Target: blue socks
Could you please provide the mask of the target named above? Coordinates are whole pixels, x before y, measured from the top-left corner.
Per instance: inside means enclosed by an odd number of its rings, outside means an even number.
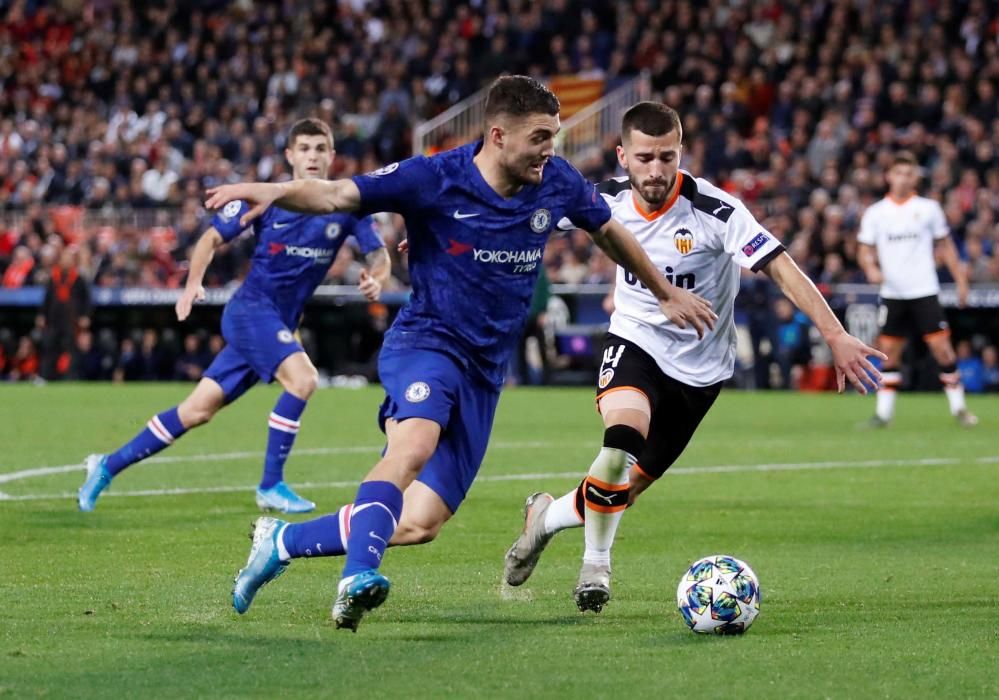
[[[269,489],[282,480],[284,467],[300,426],[299,420],[307,402],[287,392],[282,393],[269,417],[269,432],[263,473],[260,484],[260,490]]]
[[[173,407],[151,418],[144,429],[129,442],[107,457],[105,467],[109,472],[113,476],[129,466],[150,456],[162,450],[184,434],[187,430],[182,424],[178,416],[177,407]]]
[[[367,481],[360,485],[354,502],[350,520],[350,527],[347,539],[347,556],[342,575],[345,578],[370,569],[376,569],[380,567],[384,551],[397,526],[402,511],[403,501],[402,491],[395,485],[386,481]]]
[[[390,482],[363,482],[358,491],[358,503],[343,505],[336,513],[300,523],[287,524],[282,533],[282,543],[290,558],[344,555],[348,550],[348,543],[355,529],[361,537],[362,555],[352,564],[350,556],[344,570],[344,577],[365,570],[378,568],[385,548],[395,530],[402,508],[402,492]],[[378,498],[383,498],[389,503],[381,502]],[[348,573],[352,565],[355,569]]]
[[[282,534],[284,546],[291,558],[322,556],[338,556],[346,553],[347,541],[351,527],[350,518],[354,504],[346,504],[336,514],[328,515],[301,523],[293,523],[286,526]]]

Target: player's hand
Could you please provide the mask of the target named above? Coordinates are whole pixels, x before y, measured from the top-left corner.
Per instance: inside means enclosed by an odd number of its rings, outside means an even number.
[[[883,275],[879,267],[873,267],[865,270],[865,272],[868,282],[873,285],[881,285],[883,282]]]
[[[869,356],[877,357],[883,361],[887,361],[887,355],[866,345],[858,339],[842,330],[835,337],[826,340],[832,352],[833,360],[835,366],[838,392],[843,393],[847,379],[859,393],[865,396],[868,392],[868,386],[872,390],[877,390],[882,381],[882,375],[869,360]]]
[[[240,183],[214,187],[207,190],[208,198],[205,203],[206,209],[218,209],[233,201],[243,200],[252,206],[240,219],[240,225],[245,226],[258,217],[279,197],[281,191],[279,187],[272,183]]]
[[[679,327],[685,329],[689,323],[696,331],[700,340],[704,337],[705,329],[713,330],[718,317],[711,308],[711,303],[698,295],[678,287],[672,287],[669,300],[660,300],[659,305],[667,319]]]
[[[379,300],[382,288],[381,283],[366,270],[361,270],[358,287],[359,291],[363,294],[368,301],[375,302]]]
[[[408,253],[409,249],[408,239],[402,239],[397,246],[397,252],[401,255],[405,255]]]
[[[200,285],[195,288],[185,288],[181,296],[176,303],[175,309],[178,321],[183,321],[187,319],[190,314],[194,301],[203,301],[205,298],[205,289]]]
[[[969,294],[969,286],[967,280],[960,280],[956,282],[957,298],[958,308],[966,308]]]

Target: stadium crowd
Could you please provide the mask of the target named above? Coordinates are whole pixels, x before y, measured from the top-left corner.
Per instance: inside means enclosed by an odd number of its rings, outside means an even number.
[[[6,288],[48,284],[65,247],[70,249],[80,275],[97,286],[177,287],[183,282],[188,251],[209,221],[202,204],[204,190],[219,183],[288,177],[281,139],[294,119],[316,115],[335,127],[337,177],[365,171],[410,155],[411,127],[473,94],[502,72],[549,76],[574,74],[605,80],[608,88],[640,73],[648,74],[655,97],[677,108],[684,121],[684,167],[738,195],[819,284],[864,281],[857,263],[856,234],[864,208],[884,193],[883,174],[893,151],[903,147],[916,153],[924,172],[923,193],[940,201],[973,283],[999,282],[999,5],[981,0],[914,0],[907,2],[706,1],[484,0],[439,3],[426,0],[312,0],[308,2],[169,2],[144,5],[114,0],[52,2],[0,0],[0,285]],[[553,240],[544,256],[548,278],[555,283],[609,282],[615,269],[582,232]],[[205,282],[213,286],[230,285],[244,274],[252,247],[244,240],[217,254]],[[618,174],[612,134],[603,148],[576,164],[592,180]],[[385,215],[382,228],[399,286],[406,285],[406,264],[393,249],[406,232],[400,217]],[[356,282],[357,265],[348,249],[331,270],[331,281]],[[13,339],[6,357],[21,356],[21,339]]]

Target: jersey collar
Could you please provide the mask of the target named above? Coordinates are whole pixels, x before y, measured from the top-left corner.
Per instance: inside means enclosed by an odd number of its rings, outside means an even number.
[[[632,200],[635,210],[647,221],[652,221],[660,217],[669,211],[678,199],[683,184],[684,172],[678,171],[676,184],[674,192],[670,198],[657,210],[650,212],[646,211],[639,201],[633,189],[632,192]]]

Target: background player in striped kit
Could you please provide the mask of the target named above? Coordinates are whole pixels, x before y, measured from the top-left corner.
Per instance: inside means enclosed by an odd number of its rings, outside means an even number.
[[[903,351],[910,335],[918,334],[924,339],[940,369],[940,377],[952,414],[962,426],[973,427],[979,421],[967,408],[948,325],[938,298],[940,288],[936,270],[937,254],[943,260],[956,283],[959,307],[966,304],[969,289],[967,271],[950,236],[943,210],[938,202],[915,194],[920,172],[918,162],[910,152],[897,153],[886,175],[889,190],[885,197],[869,207],[861,218],[859,262],[869,282],[881,285],[880,333],[877,344],[888,357],[883,367],[884,386],[878,391],[876,413],[867,424],[872,427],[886,427],[893,418],[897,388],[902,384],[900,368]]]
[[[305,303],[322,281],[340,248],[349,236],[354,236],[365,256],[365,269],[358,288],[369,300],[377,300],[390,274],[390,260],[371,218],[359,219],[349,214],[303,215],[272,206],[252,223],[257,242],[248,276],[224,309],[221,327],[227,346],[220,352],[190,395],[178,405],[151,417],[145,429],[112,454],[89,456],[86,461],[88,476],[78,495],[79,510],[92,511],[99,495],[120,471],[164,449],[191,428],[201,425],[259,381],[271,382],[275,379],[285,388],[269,417],[267,448],[263,473],[255,498],[259,507],[287,512],[309,512],[316,505],[295,493],[283,480],[283,469],[300,426],[300,418],[318,382],[318,373],[293,332],[298,325]],[[179,322],[187,319],[194,301],[204,299],[202,281],[216,249],[246,229],[240,220],[249,207],[237,200],[218,213],[193,250],[186,287],[175,308]],[[290,128],[285,155],[297,179],[326,179],[334,157],[332,133],[324,122],[312,118],[299,121]]]
[[[524,530],[505,556],[505,580],[519,586],[530,576],[547,542],[560,530],[585,524],[585,552],[574,597],[580,610],[599,612],[610,597],[610,554],[616,530],[625,509],[678,458],[720,391],[722,382],[733,374],[735,357],[734,300],[739,290],[740,268],[762,271],[772,277],[787,297],[812,319],[831,349],[841,392],[847,380],[862,393],[866,393],[865,382],[875,386],[878,373],[866,356],[881,354],[847,333],[810,280],[799,269],[776,238],[764,229],[741,202],[704,180],[679,169],[682,129],[678,114],[666,105],[644,101],[627,110],[622,121],[622,145],[618,147],[618,160],[629,176],[609,180],[598,187],[615,218],[634,234],[653,262],[676,285],[690,290],[708,300],[718,315],[717,325],[700,340],[691,330],[678,327],[656,309],[646,288],[627,271],[618,268],[612,318],[597,382],[598,404],[607,435],[616,435],[614,447],[606,438],[583,483],[557,500],[543,492],[527,498]]]

